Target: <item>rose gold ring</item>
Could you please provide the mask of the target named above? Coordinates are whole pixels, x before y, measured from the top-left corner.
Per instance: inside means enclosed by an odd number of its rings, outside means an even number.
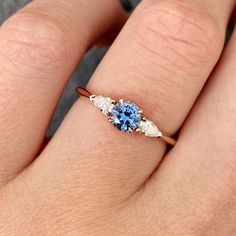
[[[139,108],[135,103],[122,99],[117,102],[114,100],[108,97],[94,95],[84,88],[80,87],[76,88],[76,92],[83,96],[87,98],[98,108],[99,108],[102,113],[109,117],[108,121],[113,124],[114,127],[121,131],[130,133],[137,132],[149,137],[156,138],[160,139],[164,141],[168,144],[172,146],[176,145],[176,140],[163,134],[160,130],[154,123],[143,116],[143,111],[139,109]]]

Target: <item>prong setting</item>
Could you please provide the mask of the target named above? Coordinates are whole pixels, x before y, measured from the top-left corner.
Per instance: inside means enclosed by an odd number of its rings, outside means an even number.
[[[123,99],[119,99],[119,101],[122,105],[124,102],[124,100]]]
[[[141,132],[140,128],[138,128],[134,131],[139,132],[141,133]]]
[[[139,114],[143,114],[143,111],[141,110],[138,111]]]
[[[128,131],[129,133],[133,133],[133,129],[129,128]]]
[[[91,102],[93,102],[96,96],[97,95],[91,95],[89,98]]]

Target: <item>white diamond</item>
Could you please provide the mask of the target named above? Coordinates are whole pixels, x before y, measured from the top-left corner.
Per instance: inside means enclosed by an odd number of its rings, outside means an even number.
[[[112,109],[114,106],[112,102],[112,99],[108,97],[98,96],[91,96],[90,99],[94,104],[97,108],[98,108],[105,114],[106,114],[110,113]]]
[[[161,137],[162,135],[162,134],[159,130],[157,126],[152,122],[148,120],[144,121],[141,121],[139,127],[140,132],[144,133],[146,136],[153,137]]]

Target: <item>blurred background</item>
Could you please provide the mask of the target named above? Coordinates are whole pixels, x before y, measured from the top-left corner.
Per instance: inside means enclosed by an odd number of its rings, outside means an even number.
[[[78,97],[74,91],[75,87],[79,85],[81,86],[85,86],[91,76],[99,63],[105,54],[108,48],[92,48],[84,57],[84,58],[78,66],[77,70],[76,70],[71,79],[70,79],[58,104],[56,111],[49,128],[48,135],[52,135],[58,127],[66,114],[73,104]],[[16,12],[16,11],[24,6],[32,0],[0,0],[0,25],[10,16]],[[139,0],[130,0],[133,9],[140,1]],[[120,0],[123,5],[128,6],[127,0]]]

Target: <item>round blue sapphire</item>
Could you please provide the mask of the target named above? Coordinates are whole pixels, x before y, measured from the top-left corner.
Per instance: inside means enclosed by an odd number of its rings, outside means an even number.
[[[130,129],[134,130],[135,129],[138,127],[142,117],[140,113],[139,114],[139,109],[137,105],[129,101],[124,101],[116,104],[113,108],[111,112],[111,116],[113,123],[114,126],[118,129],[126,132]]]

